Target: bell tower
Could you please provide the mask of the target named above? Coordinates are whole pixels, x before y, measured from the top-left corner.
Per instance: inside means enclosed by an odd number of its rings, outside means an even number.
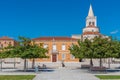
[[[94,11],[93,13],[92,5],[90,5],[89,12],[88,11],[88,16],[86,18],[86,26],[87,27],[83,28],[83,32],[82,36],[83,40],[87,38],[90,39],[91,39],[95,37],[100,35],[99,30],[99,28],[97,26],[97,20],[95,15],[94,17]]]
[[[86,24],[84,28],[83,27],[83,31],[81,35],[72,35],[72,38],[81,39],[82,40],[89,39],[90,40],[94,38],[95,37],[102,36],[104,39],[104,37],[108,37],[109,36],[102,35],[100,32],[99,28],[97,26],[97,19],[95,15],[94,17],[94,12],[93,11],[91,3],[90,5],[87,17],[86,18]]]
[[[93,9],[92,10],[92,5],[90,5],[89,12],[88,11],[88,16],[86,18],[86,27],[91,26],[89,25],[96,26],[97,26],[96,16],[94,16]]]

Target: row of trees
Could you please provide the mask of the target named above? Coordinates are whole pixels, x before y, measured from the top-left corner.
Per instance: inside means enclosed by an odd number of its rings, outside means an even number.
[[[79,40],[77,45],[73,44],[73,45],[70,49],[71,54],[72,54],[77,58],[81,59],[86,58],[90,58],[90,65],[93,66],[93,62],[92,59],[95,58],[99,58],[100,60],[100,67],[102,67],[102,58],[114,58],[112,57],[119,58],[120,56],[120,42],[117,40],[113,39],[109,37],[110,38],[95,37],[95,38],[91,40],[87,39],[86,39],[83,41],[81,41]],[[109,67],[110,69],[110,65],[109,63]]]
[[[87,39],[86,39],[83,41],[79,40],[77,45],[73,44],[73,45],[74,46],[70,47],[70,50],[71,54],[72,54],[77,58],[81,59],[86,58],[90,58],[90,65],[93,66],[93,62],[92,59],[95,58],[99,58],[100,60],[100,67],[102,67],[102,58],[114,58],[112,57],[119,58],[120,56],[120,42],[118,40],[114,40],[110,38],[106,38],[96,37],[95,38],[91,40]],[[26,60],[28,59],[32,59],[32,68],[34,68],[35,64],[35,59],[38,58],[47,58],[46,54],[44,53],[48,52],[48,50],[44,48],[42,44],[38,45],[35,44],[31,39],[23,37],[19,37],[18,44],[17,46],[8,46],[7,48],[3,48],[1,52],[0,51],[1,55],[0,53],[1,58],[20,58],[24,59],[24,71],[26,71]],[[109,66],[110,68],[110,65]]]
[[[45,54],[48,50],[42,47],[44,46],[42,44],[38,45],[33,42],[32,41],[31,39],[23,37],[19,37],[18,44],[15,46],[9,46],[5,48],[2,49],[1,54],[0,53],[1,58],[20,58],[24,59],[24,71],[26,71],[26,67],[27,59],[32,59],[32,68],[34,68],[35,64],[35,58],[47,58],[46,54]],[[15,67],[15,64],[14,65]]]

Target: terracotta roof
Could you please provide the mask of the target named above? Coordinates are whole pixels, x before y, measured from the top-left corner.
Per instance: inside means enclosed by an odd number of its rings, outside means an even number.
[[[68,37],[38,37],[40,38],[35,38],[31,40],[69,40],[67,41],[74,40],[79,40],[77,39],[76,39]]]
[[[91,34],[96,35],[100,35],[100,33],[98,32],[84,32],[83,35],[93,35]]]
[[[2,37],[1,36],[0,40],[15,40],[6,36]]]

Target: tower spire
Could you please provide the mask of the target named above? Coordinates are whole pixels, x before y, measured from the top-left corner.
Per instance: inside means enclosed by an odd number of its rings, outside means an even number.
[[[95,16],[94,15],[91,3],[90,6],[88,16],[91,17]]]
[[[92,5],[90,4],[88,15],[86,18],[86,27],[90,25],[97,26],[97,20],[95,15],[94,17],[93,8],[92,10]]]

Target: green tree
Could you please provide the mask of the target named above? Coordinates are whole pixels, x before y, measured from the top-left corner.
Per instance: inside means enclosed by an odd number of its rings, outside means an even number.
[[[72,53],[75,57],[80,58],[90,58],[90,65],[93,66],[93,62],[92,59],[95,58],[99,58],[100,60],[100,67],[102,67],[102,58],[107,58],[116,57],[119,52],[120,54],[120,44],[119,44],[120,42],[113,40],[110,38],[95,37],[94,39],[90,40],[86,39],[83,41],[81,41],[79,40],[77,45],[72,45],[74,46],[70,48],[71,55]]]
[[[28,56],[27,55],[25,55],[29,53],[27,52],[31,45],[31,39],[29,38],[21,37],[20,35],[18,42],[19,43],[18,50],[19,53],[21,58],[24,59],[24,71],[26,71],[26,66],[27,68],[26,64],[27,66],[27,60]],[[16,48],[15,49],[16,51]]]
[[[90,58],[90,65],[93,66],[93,62],[92,59],[94,58],[95,50],[94,52],[94,47],[92,46],[94,46],[92,41],[87,39],[83,40],[85,41],[81,41],[79,40],[77,45],[73,44],[72,48],[71,46],[70,49],[70,53],[74,55],[75,57],[80,59],[83,58]]]
[[[95,37],[93,41],[94,44],[95,42],[96,47],[95,48],[96,54],[96,58],[99,58],[100,60],[100,67],[102,67],[102,58],[106,58],[107,56],[106,57],[107,47],[109,48],[108,45],[108,38]]]
[[[120,45],[118,40],[115,40],[111,38],[108,42],[108,44],[106,48],[107,49],[106,54],[107,59],[108,57],[108,68],[110,68],[110,58],[111,58],[115,57],[113,58],[117,57],[117,56],[120,51]]]
[[[120,56],[120,41],[119,40],[115,40],[115,45],[116,43],[114,50],[115,48],[115,53],[117,53],[117,55],[115,55],[115,58],[118,58],[119,60]]]
[[[113,38],[108,37],[110,38],[95,37],[97,38],[93,38],[95,39],[93,40],[96,46],[95,49],[96,54],[96,58],[99,58],[100,60],[100,67],[102,67],[102,58],[108,58],[115,57],[117,54],[117,41],[113,40],[111,39]],[[109,69],[110,67],[110,61],[109,63]]]
[[[24,71],[26,71],[27,65],[27,59],[33,59],[33,63],[32,68],[34,68],[35,62],[35,58],[46,58],[47,57],[45,53],[49,50],[43,48],[42,45],[39,46],[35,44],[32,44],[32,40],[28,38],[23,37],[19,37],[18,44],[18,45],[14,47],[13,45],[13,47],[9,47],[9,45],[6,49],[5,47],[3,51],[2,49],[2,55],[1,53],[2,58],[7,58],[8,57],[12,58],[19,57],[23,59],[24,59]],[[15,64],[14,65],[15,67]]]
[[[85,54],[84,49],[85,49],[82,41],[79,40],[78,43],[78,45],[72,44],[69,49],[71,54],[75,56],[75,58],[83,59],[84,57],[84,52]]]
[[[28,38],[23,37],[19,37],[19,42],[20,44],[19,49],[20,57],[24,59],[24,70],[26,70],[26,59],[33,59],[32,66],[33,69],[35,65],[35,59],[38,58],[46,58],[47,57],[45,53],[49,50],[43,48],[41,44],[39,45],[34,44],[34,42],[32,45],[32,40]]]
[[[2,69],[2,63],[3,63],[2,59],[8,58],[11,57],[11,51],[8,50],[10,50],[14,47],[10,45],[7,47],[0,48],[0,56],[1,62],[0,60],[1,66],[1,71]],[[12,56],[12,58],[13,58],[13,57]],[[15,67],[14,66],[14,68],[15,68]]]
[[[44,47],[40,46],[33,44],[35,45],[32,45],[24,52],[25,53],[20,56],[23,58],[33,59],[32,60],[32,68],[34,68],[35,64],[35,59],[38,58],[47,58],[46,54],[45,53],[49,50],[42,48]]]

